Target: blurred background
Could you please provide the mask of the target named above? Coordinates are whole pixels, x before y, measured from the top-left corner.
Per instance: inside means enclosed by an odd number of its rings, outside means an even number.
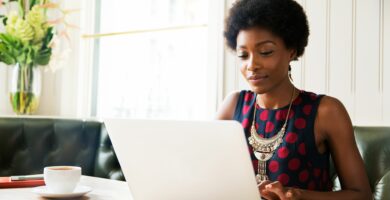
[[[234,0],[67,0],[60,2],[64,9],[81,9],[66,16],[66,22],[72,25],[68,32],[62,65],[58,70],[42,70],[42,93],[40,99],[40,105],[35,115],[46,116],[56,116],[76,118],[94,117],[98,118],[113,117],[164,119],[211,119],[225,96],[234,90],[249,89],[240,76],[234,53],[225,47],[223,35],[224,18]],[[310,30],[309,44],[303,57],[291,65],[294,83],[298,88],[339,98],[345,105],[352,119],[354,125],[390,125],[390,0],[298,0],[308,15]],[[1,63],[0,68],[0,115],[15,115],[11,107],[9,97],[9,75],[11,68]]]

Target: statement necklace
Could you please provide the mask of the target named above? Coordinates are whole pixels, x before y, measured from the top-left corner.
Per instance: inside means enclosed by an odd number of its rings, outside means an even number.
[[[255,98],[254,114],[250,132],[252,133],[248,139],[250,144],[253,148],[254,154],[258,161],[258,168],[256,178],[257,183],[261,183],[261,182],[269,179],[266,173],[266,163],[273,155],[276,149],[279,147],[283,140],[283,137],[285,133],[290,111],[291,109],[293,98],[295,91],[295,86],[292,93],[288,110],[285,121],[282,127],[274,137],[268,138],[264,138],[260,137],[256,130],[255,123],[255,118],[257,99],[257,94]]]

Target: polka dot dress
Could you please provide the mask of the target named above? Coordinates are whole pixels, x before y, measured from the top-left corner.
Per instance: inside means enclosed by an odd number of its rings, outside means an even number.
[[[255,102],[254,93],[250,91],[241,91],[237,105],[235,110],[234,119],[240,122],[245,130],[246,138],[250,137],[250,129],[253,118],[253,106],[256,106],[256,117],[255,126],[260,137],[267,138],[273,137],[281,128],[287,117],[288,119],[286,130],[283,141],[273,155],[271,159],[267,161],[267,175],[271,181],[279,181],[285,186],[311,190],[324,191],[330,191],[332,187],[329,175],[329,152],[319,153],[316,146],[314,135],[314,122],[320,100],[323,96],[304,91],[300,91],[299,95],[292,103],[292,108],[288,117],[287,114],[289,105],[276,109],[265,109],[258,106]],[[253,149],[248,143],[255,172],[257,172],[258,162],[253,153]]]

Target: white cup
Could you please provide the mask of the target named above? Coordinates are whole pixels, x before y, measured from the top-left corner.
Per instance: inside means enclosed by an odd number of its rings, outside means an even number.
[[[81,167],[71,166],[51,166],[49,167],[45,167],[44,170],[44,180],[47,187],[50,192],[57,193],[69,193],[73,192],[79,181],[81,176]]]

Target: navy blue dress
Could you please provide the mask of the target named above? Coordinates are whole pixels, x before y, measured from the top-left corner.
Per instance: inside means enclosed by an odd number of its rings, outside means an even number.
[[[311,190],[324,191],[330,191],[332,186],[329,175],[329,161],[330,155],[329,151],[322,153],[318,152],[316,145],[314,134],[314,123],[319,103],[323,95],[318,95],[310,92],[300,91],[299,96],[293,100],[291,110],[289,116],[283,141],[277,149],[271,159],[267,161],[267,175],[271,181],[279,181],[285,186]],[[254,106],[256,106],[256,116],[255,127],[260,137],[269,138],[275,135],[282,127],[287,115],[289,105],[276,109],[264,109],[255,104],[255,94],[251,91],[241,91],[234,115],[234,120],[238,121],[243,125],[247,140],[250,135],[250,130],[253,118]],[[253,153],[253,150],[249,144],[254,171],[257,172],[258,162]]]

